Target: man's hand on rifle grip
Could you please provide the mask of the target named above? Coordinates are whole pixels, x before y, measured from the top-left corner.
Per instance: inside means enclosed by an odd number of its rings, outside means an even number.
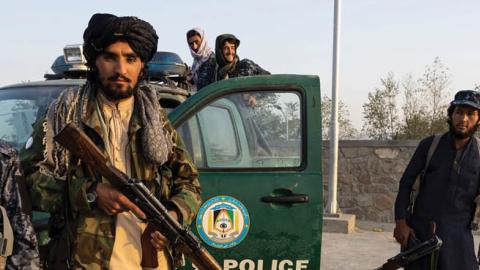
[[[414,230],[408,225],[405,219],[401,219],[396,221],[396,224],[393,235],[397,242],[399,242],[404,249],[407,246],[409,237],[414,236],[415,236]]]
[[[152,232],[150,234],[151,238],[150,241],[153,247],[154,247],[158,250],[161,250],[165,248],[168,244],[169,243],[167,238],[160,232],[157,230],[152,230]],[[178,216],[176,211],[168,211],[169,215],[173,217],[174,219],[178,221]],[[150,226],[147,227],[147,228],[148,229]]]
[[[132,202],[124,195],[116,189],[109,183],[99,183],[96,188],[97,196],[97,206],[107,214],[110,215],[115,215],[125,211],[131,211],[138,217],[144,219],[147,217],[142,210]]]

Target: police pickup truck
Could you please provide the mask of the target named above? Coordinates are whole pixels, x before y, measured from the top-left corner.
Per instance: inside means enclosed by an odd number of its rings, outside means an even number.
[[[319,269],[322,226],[321,115],[319,78],[315,76],[295,75],[276,75],[233,78],[214,83],[195,93],[186,90],[185,78],[186,66],[175,53],[159,52],[148,65],[149,83],[158,90],[161,105],[169,111],[168,117],[183,139],[200,173],[203,204],[191,229],[205,244],[208,249],[225,269],[256,270],[286,270]],[[83,84],[86,71],[80,46],[66,46],[62,57],[57,58],[52,67],[54,74],[45,75],[46,81],[21,83],[0,88],[0,137],[19,149],[25,145],[32,130],[32,124],[43,115],[50,102],[65,88]],[[253,106],[248,101],[253,95],[257,104]],[[195,269],[188,261],[184,269]],[[34,219],[40,219],[41,213],[34,213]]]

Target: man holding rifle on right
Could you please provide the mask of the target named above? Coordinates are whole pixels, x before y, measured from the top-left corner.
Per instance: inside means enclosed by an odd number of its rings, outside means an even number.
[[[431,136],[422,140],[416,150],[401,179],[397,198],[395,204],[395,212],[396,226],[394,232],[394,237],[401,245],[403,249],[407,248],[409,242],[416,238],[421,241],[425,241],[430,237],[429,230],[431,222],[436,222],[436,233],[443,242],[439,255],[437,270],[478,270],[478,267],[471,230],[478,226],[478,217],[475,218],[476,203],[479,192],[480,167],[479,142],[474,135],[479,125],[480,93],[472,90],[464,90],[457,92],[448,109],[448,116],[449,132],[442,135]],[[423,270],[431,269],[431,256],[426,256],[404,268],[410,270],[414,269]],[[420,186],[417,197],[411,192],[416,180],[420,174]]]

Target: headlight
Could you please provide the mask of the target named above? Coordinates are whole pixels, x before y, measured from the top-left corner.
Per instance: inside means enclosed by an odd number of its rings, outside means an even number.
[[[83,47],[80,43],[75,45],[68,45],[63,49],[64,51],[64,58],[66,63],[69,64],[83,64],[87,63],[83,55]]]

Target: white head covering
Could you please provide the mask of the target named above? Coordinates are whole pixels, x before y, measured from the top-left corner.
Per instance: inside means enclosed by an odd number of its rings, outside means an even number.
[[[204,62],[208,60],[210,56],[214,53],[212,49],[208,46],[204,31],[204,30],[198,27],[196,27],[186,32],[194,31],[199,34],[202,40],[197,52],[196,52],[189,46],[190,51],[193,58],[192,69],[193,80],[195,83],[198,77],[198,71],[200,67]]]

